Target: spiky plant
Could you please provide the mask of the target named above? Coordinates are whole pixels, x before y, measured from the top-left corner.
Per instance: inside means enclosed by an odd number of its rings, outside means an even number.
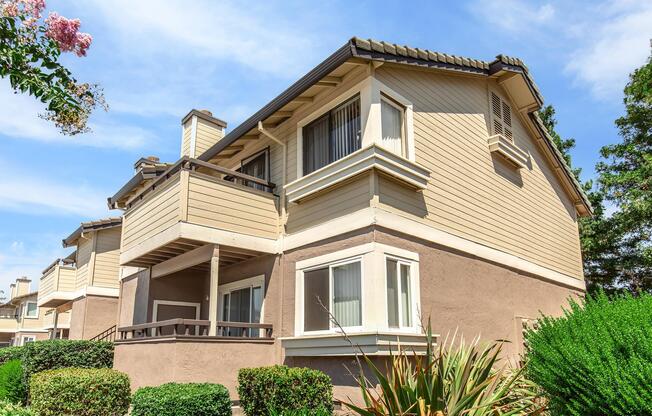
[[[466,416],[533,415],[542,413],[541,406],[536,404],[536,387],[524,379],[522,368],[513,370],[507,363],[502,363],[500,357],[502,342],[483,344],[477,338],[467,345],[462,337],[454,335],[440,346],[436,346],[432,333],[430,321],[425,329],[427,344],[425,354],[401,349],[390,355],[387,371],[381,371],[366,354],[361,353],[359,382],[365,404],[363,408],[349,402],[345,405],[356,413],[363,416]],[[362,362],[367,365],[377,383],[377,388],[364,373]]]

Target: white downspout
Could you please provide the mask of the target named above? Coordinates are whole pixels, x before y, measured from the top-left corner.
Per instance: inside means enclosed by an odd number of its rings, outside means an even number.
[[[281,213],[281,222],[283,229],[283,235],[285,231],[286,217],[286,203],[285,188],[287,172],[287,151],[286,144],[282,141],[276,137],[264,128],[262,122],[258,121],[258,131],[262,134],[278,144],[282,147],[283,154],[282,161],[282,180],[280,197]]]

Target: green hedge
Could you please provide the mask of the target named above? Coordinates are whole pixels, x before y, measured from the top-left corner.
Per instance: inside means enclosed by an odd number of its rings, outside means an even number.
[[[60,368],[76,367],[79,368],[111,368],[113,365],[113,343],[101,341],[73,340],[49,340],[36,342],[26,344],[23,348],[22,357],[23,368],[27,381],[31,375],[42,371]]]
[[[0,366],[0,400],[8,401],[12,403],[23,404],[27,402],[27,389],[24,381],[22,365],[20,360],[15,359],[5,363]]]
[[[14,347],[6,347],[0,349],[0,365],[12,360],[16,360],[17,359],[21,361],[24,347],[20,346],[16,346]]]
[[[219,384],[199,383],[189,383],[185,384],[175,383],[169,383],[156,387],[146,387],[138,389],[132,400],[131,416],[231,416],[231,402],[228,391],[225,387]]]
[[[529,348],[526,358],[528,376],[543,388],[550,403],[551,415],[652,415],[652,323],[652,296],[644,294],[637,296],[623,295],[610,299],[603,293],[594,297],[589,297],[584,304],[573,302],[562,318],[545,318],[541,320],[538,330],[529,332],[526,337]]]
[[[0,416],[36,416],[35,413],[28,408],[22,407],[21,405],[13,403],[6,401],[0,400]]]
[[[74,415],[79,416],[122,416],[128,412],[130,401],[130,382],[126,374],[108,368],[98,369],[64,368],[65,369],[50,370],[38,373],[31,377],[30,386],[30,404],[33,411],[40,416]]]
[[[310,409],[315,412],[332,412],[332,383],[329,377],[321,371],[311,369],[282,366],[274,366],[270,367],[250,368],[241,369],[238,374],[238,391],[241,405],[245,413],[250,416],[264,415],[271,411],[279,413],[300,409]]]

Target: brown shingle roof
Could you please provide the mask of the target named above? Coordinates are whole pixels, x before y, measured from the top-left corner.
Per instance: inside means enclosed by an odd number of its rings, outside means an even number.
[[[108,218],[102,219],[94,221],[84,222],[70,235],[64,239],[62,241],[64,247],[69,247],[75,244],[77,240],[82,234],[82,233],[121,226],[122,224],[122,218],[118,217],[110,217]]]

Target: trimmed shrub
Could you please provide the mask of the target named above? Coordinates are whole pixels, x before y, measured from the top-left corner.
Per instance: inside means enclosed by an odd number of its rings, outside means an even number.
[[[526,356],[528,373],[531,379],[542,387],[548,400],[552,415],[652,415],[652,324],[652,296],[644,293],[637,297],[626,294],[609,299],[604,293],[589,298],[582,304],[572,301],[569,308],[561,318],[543,318],[539,323],[539,328],[525,334],[529,350]]]
[[[132,416],[231,416],[231,402],[228,391],[223,385],[206,383],[168,383],[155,387],[144,387],[137,390],[132,399]]]
[[[52,369],[73,367],[80,368],[111,368],[113,365],[113,343],[101,341],[73,340],[48,340],[36,342],[26,344],[23,348],[22,360],[26,381],[33,374],[43,371]]]
[[[22,360],[24,347],[20,346],[14,346],[12,347],[6,347],[0,349],[0,365],[12,360]]]
[[[35,413],[28,408],[22,407],[21,405],[13,403],[6,401],[0,400],[0,416],[36,416]]]
[[[305,368],[278,366],[240,369],[238,375],[238,391],[241,405],[245,413],[250,416],[267,414],[271,410],[281,414],[285,412],[300,409],[310,409],[314,412],[332,412],[333,401],[332,394],[332,383],[329,377],[321,371]]]
[[[31,377],[30,386],[30,404],[33,411],[40,416],[70,415],[83,416],[122,416],[128,412],[130,400],[130,383],[127,375],[118,371],[106,368],[98,369],[64,368],[37,373]]]
[[[20,360],[15,359],[5,363],[0,366],[0,400],[4,400],[13,403],[24,404],[27,400],[27,388],[24,381],[22,365]]]
[[[274,410],[276,409],[270,409],[268,416],[332,416],[332,412],[328,412],[327,410],[322,409],[315,411],[310,409],[288,410],[281,412]]]

